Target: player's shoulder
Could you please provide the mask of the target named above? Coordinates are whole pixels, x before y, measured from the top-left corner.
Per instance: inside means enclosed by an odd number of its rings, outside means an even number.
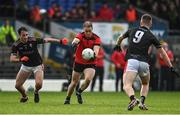
[[[78,33],[77,34],[77,35],[82,36],[86,35],[83,33],[85,32],[80,32]]]
[[[85,37],[84,32],[80,32],[76,34],[76,38],[80,38],[79,39],[84,37],[84,35]]]
[[[100,38],[97,34],[93,33],[93,37],[96,39],[99,39]]]
[[[138,28],[137,27],[134,27],[130,28],[127,30],[125,34],[129,34],[138,30]]]
[[[21,45],[20,39],[16,40],[12,45],[12,47],[17,47],[20,43]]]

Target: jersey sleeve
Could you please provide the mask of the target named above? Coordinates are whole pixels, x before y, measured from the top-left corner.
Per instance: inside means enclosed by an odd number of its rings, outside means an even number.
[[[152,36],[152,41],[153,45],[157,48],[161,48],[161,45],[158,39],[153,35]]]
[[[79,39],[81,42],[82,38],[82,34],[80,33],[78,33],[75,38]]]
[[[95,41],[94,45],[100,45],[101,44],[101,40],[98,36]]]
[[[18,54],[17,53],[18,51],[16,46],[14,44],[11,49],[11,55],[13,55],[17,56]]]
[[[123,35],[124,39],[125,38],[129,37],[129,34],[131,30],[130,29],[126,31]]]
[[[41,44],[45,43],[45,40],[42,38],[29,37],[29,41],[34,43],[37,44]]]
[[[45,40],[42,38],[36,38],[36,42],[37,44],[41,44],[45,43]]]

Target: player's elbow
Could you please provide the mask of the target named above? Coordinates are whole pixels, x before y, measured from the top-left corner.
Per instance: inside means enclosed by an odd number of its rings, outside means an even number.
[[[10,56],[10,60],[9,58],[10,62],[17,62],[18,59],[14,58],[15,57]]]

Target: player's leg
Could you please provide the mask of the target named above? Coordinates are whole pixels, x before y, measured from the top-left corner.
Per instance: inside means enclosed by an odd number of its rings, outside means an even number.
[[[139,61],[137,60],[132,59],[128,60],[127,66],[123,75],[123,88],[126,93],[130,99],[130,102],[128,106],[128,110],[133,110],[134,107],[139,103],[135,96],[135,94],[134,90],[132,86],[135,79],[137,75],[139,65]]]
[[[75,88],[79,82],[80,76],[81,74],[79,72],[73,71],[72,75],[72,79],[70,84],[68,88],[67,94],[64,104],[70,104],[70,100],[71,96],[74,91]]]
[[[82,100],[81,94],[89,85],[95,74],[95,69],[93,68],[87,68],[85,69],[84,70],[84,75],[85,79],[81,85],[79,89],[76,93],[77,99],[78,99],[78,103],[81,104],[83,103],[83,98]]]
[[[150,75],[149,73],[147,77],[140,77],[141,79],[142,84],[140,94],[141,97],[140,100],[139,108],[142,110],[148,110],[148,109],[145,104],[145,100],[148,94],[149,88]]]
[[[80,89],[81,91],[79,92],[83,92],[89,85],[95,74],[95,69],[93,68],[86,68],[84,71],[84,75],[85,79],[81,86],[80,85]]]
[[[138,100],[136,99],[134,90],[132,86],[135,78],[136,78],[137,74],[137,72],[131,71],[126,71],[123,75],[123,88],[126,93],[130,99],[130,102],[128,106],[128,110],[133,110],[134,107],[138,104]]]
[[[139,74],[141,81],[142,84],[140,94],[141,98],[140,99],[139,108],[142,110],[148,110],[148,109],[145,104],[145,100],[148,94],[149,90],[150,75],[149,65],[147,63],[143,62],[140,63]]]
[[[37,103],[38,103],[40,99],[39,96],[39,91],[42,87],[44,75],[44,69],[43,65],[41,65],[34,68],[35,83],[34,99],[34,102]]]
[[[28,99],[26,92],[23,86],[24,83],[29,76],[30,76],[31,72],[30,72],[23,70],[23,69],[22,65],[21,68],[16,77],[16,81],[15,88],[20,92],[22,96],[20,102],[26,102]]]
[[[93,92],[96,81],[98,75],[97,71],[98,72],[96,68],[96,72],[91,84],[91,92]]]

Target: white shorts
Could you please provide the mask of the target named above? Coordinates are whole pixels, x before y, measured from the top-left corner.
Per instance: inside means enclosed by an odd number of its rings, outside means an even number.
[[[20,70],[21,71],[22,70],[26,72],[31,72],[36,73],[38,71],[43,71],[44,69],[43,63],[42,65],[40,65],[32,67],[26,66],[22,64]]]
[[[127,66],[125,71],[133,71],[138,73],[140,77],[146,76],[150,73],[149,68],[149,64],[145,62],[136,60],[137,59],[129,59],[127,63]]]

